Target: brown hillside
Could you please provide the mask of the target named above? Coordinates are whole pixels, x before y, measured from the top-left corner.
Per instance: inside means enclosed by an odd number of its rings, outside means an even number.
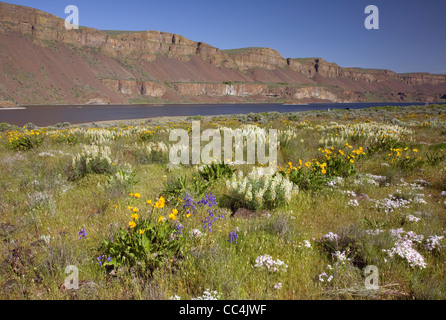
[[[221,50],[204,43],[192,41],[179,35],[155,31],[133,32],[103,31],[82,27],[78,30],[65,30],[63,19],[35,9],[0,2],[0,105],[29,104],[74,104],[188,102],[263,102],[286,101],[302,102],[317,101],[350,102],[383,101],[436,101],[446,94],[446,75],[435,75],[423,73],[401,74],[386,70],[373,70],[354,68],[343,68],[319,58],[285,59],[275,50],[268,48],[246,48],[230,50]]]

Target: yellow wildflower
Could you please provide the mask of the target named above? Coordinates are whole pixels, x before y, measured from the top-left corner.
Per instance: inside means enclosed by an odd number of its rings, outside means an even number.
[[[147,231],[145,229],[143,230],[140,229],[139,232],[141,235],[145,233]]]
[[[136,193],[135,192],[134,197],[138,199],[139,198],[142,196],[138,193]]]
[[[177,209],[173,209],[172,212],[172,214],[177,215],[178,214],[178,210]]]
[[[131,217],[133,218],[131,219],[138,220],[139,219],[139,215],[135,213],[134,214],[133,213]]]
[[[160,209],[164,208],[165,204],[165,198],[161,196],[157,202],[155,204],[155,208],[159,208]]]
[[[175,214],[171,213],[170,215],[169,213],[169,218],[172,220],[176,220],[176,218]]]
[[[152,200],[147,200],[146,204],[147,203],[149,205],[153,204],[152,203]]]
[[[136,213],[140,211],[139,210],[136,206],[135,209],[134,207],[132,211]]]
[[[164,221],[164,216],[160,216],[158,220],[158,223],[160,223]]]
[[[133,220],[129,222],[130,229],[131,228],[135,228],[136,226],[136,224]]]
[[[190,212],[189,214],[186,214],[186,218],[190,218],[191,216]]]

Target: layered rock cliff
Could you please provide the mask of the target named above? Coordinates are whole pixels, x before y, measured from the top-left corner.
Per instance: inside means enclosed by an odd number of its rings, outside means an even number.
[[[331,101],[336,102],[396,101],[437,101],[446,95],[446,75],[435,75],[424,73],[400,74],[387,70],[374,70],[354,68],[343,68],[320,58],[284,59],[278,51],[268,48],[246,48],[230,50],[221,50],[205,43],[192,41],[180,35],[156,31],[129,32],[117,31],[103,31],[82,27],[78,30],[66,30],[64,20],[44,12],[26,7],[0,3],[0,105],[31,104],[112,103],[191,102],[285,102]]]

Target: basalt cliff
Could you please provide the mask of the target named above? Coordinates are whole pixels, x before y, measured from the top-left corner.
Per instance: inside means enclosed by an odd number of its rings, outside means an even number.
[[[446,98],[446,75],[436,75],[424,73],[398,74],[388,70],[344,68],[319,58],[294,59],[282,57],[278,51],[268,48],[246,48],[230,50],[221,50],[205,43],[192,41],[180,35],[156,31],[129,32],[119,31],[104,31],[83,27],[72,30],[65,29],[65,20],[39,10],[0,2],[0,106],[40,104],[98,104],[163,103],[266,102],[285,102],[294,103],[309,102],[436,101]]]

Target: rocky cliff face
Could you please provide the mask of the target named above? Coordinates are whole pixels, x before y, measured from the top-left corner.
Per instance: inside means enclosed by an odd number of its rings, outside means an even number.
[[[133,32],[103,31],[82,27],[78,30],[66,30],[64,20],[44,12],[26,7],[0,3],[0,59],[2,71],[0,75],[0,105],[48,103],[82,103],[177,102],[257,101],[262,102],[289,101],[301,102],[315,101],[351,102],[372,100],[376,101],[433,100],[439,99],[446,94],[446,75],[435,75],[424,73],[400,74],[387,70],[373,70],[354,68],[343,68],[319,58],[284,59],[278,51],[268,48],[248,48],[229,50],[221,50],[204,43],[192,41],[180,35],[156,31]]]

